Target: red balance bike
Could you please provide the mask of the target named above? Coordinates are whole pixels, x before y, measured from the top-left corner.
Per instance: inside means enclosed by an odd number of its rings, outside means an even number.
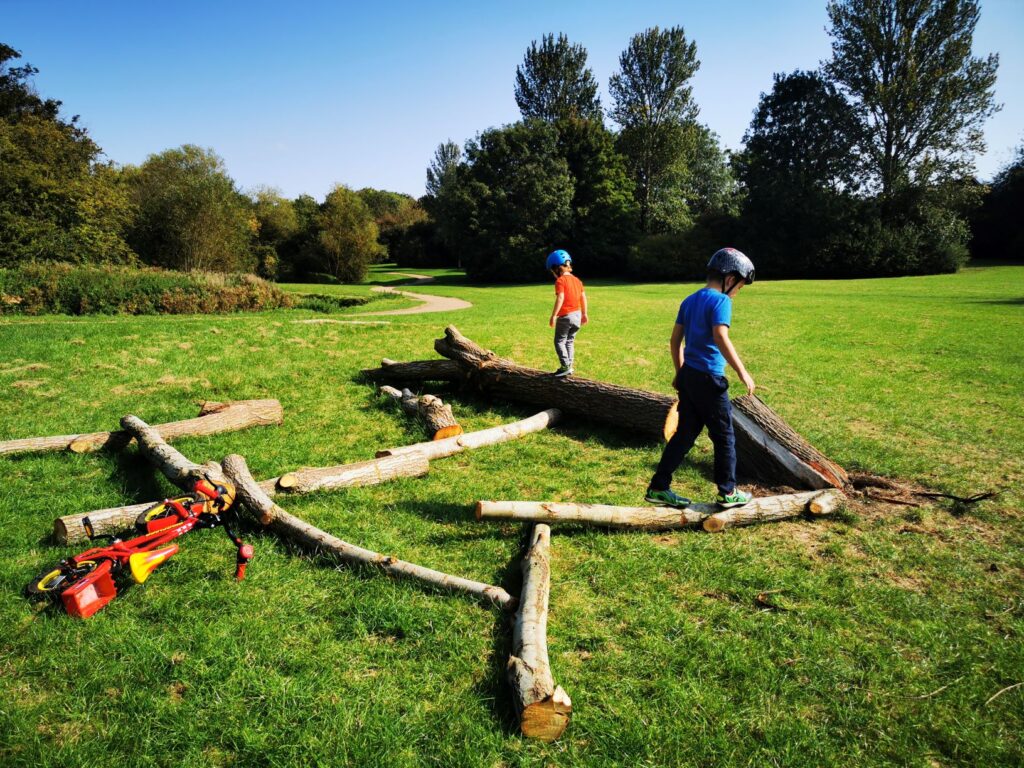
[[[60,602],[71,616],[87,618],[108,604],[117,594],[116,583],[127,569],[135,583],[143,583],[157,567],[178,552],[180,546],[172,541],[195,528],[223,527],[237,550],[236,579],[243,579],[247,563],[253,556],[253,546],[244,543],[230,528],[225,516],[229,511],[234,514],[235,489],[229,484],[220,485],[203,478],[195,482],[192,495],[164,500],[139,515],[136,525],[141,535],[125,541],[114,538],[108,546],[91,549],[61,561],[56,567],[44,573],[26,586],[26,596],[34,602]],[[87,517],[83,522],[87,532],[92,536],[92,528]]]

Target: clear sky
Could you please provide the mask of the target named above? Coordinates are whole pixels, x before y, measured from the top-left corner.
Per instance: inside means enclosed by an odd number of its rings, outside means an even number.
[[[188,143],[214,148],[242,189],[268,184],[290,197],[306,192],[320,199],[337,182],[422,195],[426,168],[437,144],[449,138],[461,144],[484,129],[518,120],[513,94],[515,69],[531,41],[559,31],[586,48],[607,109],[607,84],[630,37],[648,27],[683,25],[703,64],[692,82],[701,117],[729,148],[738,148],[760,94],[771,88],[773,73],[814,68],[831,54],[824,0],[560,0],[508,2],[377,2],[172,0],[168,2],[106,0],[0,0],[0,38],[41,71],[34,82],[42,95],[63,100],[67,115],[77,114],[110,159],[138,164],[150,154]],[[984,0],[975,39],[975,54],[1000,53],[996,96],[1005,108],[987,124],[988,152],[978,160],[979,176],[990,179],[1024,137],[1024,0]]]

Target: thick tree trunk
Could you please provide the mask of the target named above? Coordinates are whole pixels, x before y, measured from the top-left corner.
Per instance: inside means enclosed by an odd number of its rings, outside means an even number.
[[[465,337],[453,325],[445,328],[445,337],[435,341],[435,350],[441,355],[457,362],[463,369],[472,385],[498,398],[558,409],[587,419],[605,423],[651,439],[662,439],[666,420],[675,400],[669,396],[576,377],[556,378],[549,372],[519,366],[484,349]]]
[[[345,562],[375,567],[392,576],[414,579],[443,590],[467,593],[485,602],[494,604],[506,610],[513,610],[516,600],[502,588],[447,574],[352,545],[325,532],[288,513],[276,505],[252,477],[242,456],[232,455],[225,458],[223,465],[224,472],[237,489],[239,499],[261,522],[283,537],[317,553],[326,553]]]
[[[808,487],[818,489],[833,487],[842,488],[849,484],[849,479],[844,469],[830,460],[792,429],[772,410],[755,396],[745,395],[732,400],[738,460],[749,474],[795,487]]]
[[[283,412],[278,400],[249,400],[229,403],[204,403],[197,418],[161,424],[153,427],[167,441],[187,436],[204,436],[243,429],[254,426],[282,424]],[[121,430],[112,432],[102,432],[12,440],[0,442],[0,455],[18,453],[69,450],[76,453],[84,453],[105,449],[116,450],[126,447],[132,439],[128,432]]]
[[[561,414],[557,409],[549,409],[526,419],[492,428],[468,433],[442,440],[420,443],[378,451],[377,457],[397,456],[413,453],[421,453],[431,460],[448,456],[467,450],[496,444],[518,438],[530,433],[542,430],[558,421]]]
[[[815,499],[819,499],[820,514],[827,514],[836,508],[833,502],[818,497],[833,495],[841,499],[843,494],[834,488],[826,491],[813,491],[769,497],[756,498],[742,508],[722,510],[715,504],[695,503],[684,509],[665,507],[624,507],[604,505],[521,501],[479,501],[476,506],[476,519],[508,519],[546,523],[557,522],[587,523],[602,526],[650,530],[668,530],[703,526],[705,530],[716,531],[726,527],[744,525],[796,517],[807,511]],[[707,521],[712,518],[716,520],[709,525]]]
[[[567,413],[627,430],[634,434],[654,439],[666,438],[674,432],[677,415],[674,397],[575,377],[559,379],[546,372],[522,367],[481,347],[465,337],[453,325],[445,328],[445,337],[435,341],[435,351],[458,363],[465,371],[469,382],[492,396],[509,400],[557,407]],[[734,424],[737,445],[738,471],[741,475],[797,488],[844,487],[847,483],[846,473],[809,444],[756,397],[744,396],[734,399]]]
[[[437,381],[441,382],[460,381],[465,380],[465,374],[462,368],[454,361],[446,360],[429,360],[405,362],[398,362],[386,358],[381,361],[381,367],[372,369],[364,369],[361,373],[363,377],[376,383],[407,384],[420,384],[427,381]]]
[[[450,405],[445,405],[441,399],[429,394],[418,396],[408,389],[399,390],[388,385],[380,386],[380,392],[397,401],[404,412],[423,421],[431,435],[433,440],[440,440],[462,434],[463,430],[453,415]]]
[[[531,532],[530,545],[522,563],[523,583],[520,602],[514,625],[512,650],[507,669],[516,707],[521,719],[521,730],[525,736],[545,741],[553,741],[561,736],[568,724],[571,713],[571,700],[561,687],[555,685],[550,667],[546,640],[550,585],[550,528],[544,524],[536,524]]]
[[[316,491],[373,485],[401,477],[421,476],[429,470],[429,462],[422,453],[416,451],[394,457],[323,468],[307,468],[259,482],[260,488],[270,496],[283,492],[299,494]],[[152,502],[93,511],[59,518],[54,522],[54,536],[57,543],[68,544],[91,538],[86,527],[92,528],[93,536],[119,533],[132,526],[140,513],[158,502]],[[187,477],[187,465],[195,466],[182,456],[179,462]],[[214,464],[203,466],[212,469],[218,465]]]

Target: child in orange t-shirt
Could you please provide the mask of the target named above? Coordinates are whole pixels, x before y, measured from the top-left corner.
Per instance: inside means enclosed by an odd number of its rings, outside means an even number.
[[[554,374],[557,378],[574,374],[574,338],[579,329],[588,322],[587,299],[582,282],[573,275],[570,255],[565,250],[556,250],[547,257],[546,266],[556,278],[555,285],[556,300],[548,324],[555,329],[554,345],[560,362],[560,367]]]

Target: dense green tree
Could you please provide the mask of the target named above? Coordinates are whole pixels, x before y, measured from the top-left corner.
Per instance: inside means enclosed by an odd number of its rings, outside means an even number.
[[[386,260],[393,257],[397,244],[409,227],[427,218],[427,213],[417,200],[411,196],[405,194],[369,188],[363,188],[358,193],[370,211],[379,230],[379,242],[382,247],[378,255],[379,259]]]
[[[516,69],[515,99],[524,120],[539,119],[551,122],[567,118],[602,120],[602,113],[597,84],[592,72],[587,66],[587,52],[582,45],[570,43],[566,35],[560,33],[557,38],[552,34],[543,35],[540,44],[533,40],[524,56],[523,64]]]
[[[190,145],[149,156],[139,168],[127,171],[138,214],[129,233],[129,242],[145,262],[173,269],[233,272],[251,272],[258,266],[251,247],[259,226],[251,210],[251,202],[239,193],[233,180],[228,176],[223,161],[211,150]]]
[[[1024,209],[1024,144],[1016,149],[1015,157],[1000,170],[993,180],[983,203],[972,223],[974,237],[971,249],[975,258],[990,260],[1008,260],[1019,261],[1024,258],[1024,227],[1021,223],[1021,214]]]
[[[129,262],[135,258],[122,236],[133,209],[113,167],[100,161],[101,150],[74,120],[64,121],[59,114],[60,101],[38,97],[29,81],[38,70],[27,64],[18,68],[10,64],[21,55],[9,46],[0,44],[0,264],[8,265],[28,260],[58,260],[80,262]]]
[[[454,256],[456,265],[462,266],[458,254],[457,239],[463,225],[459,220],[461,182],[465,168],[460,147],[449,139],[438,146],[426,173],[426,194],[421,200],[422,205],[435,224],[436,231],[427,238],[425,230],[418,230],[423,237],[418,247],[429,249],[437,243],[443,249],[432,257],[443,260],[445,256]]]
[[[426,172],[426,195],[437,198],[443,195],[447,187],[453,184],[462,158],[461,148],[455,142],[448,140],[437,147],[433,158]]]
[[[283,247],[299,232],[299,220],[292,202],[282,196],[278,190],[267,187],[259,187],[253,194],[253,213],[258,224],[257,243],[254,249],[257,260],[257,273],[264,278],[272,279],[278,277],[281,270]]]
[[[973,33],[980,15],[977,0],[832,0],[828,5],[833,58],[825,65],[827,73],[850,97],[863,125],[861,148],[872,181],[881,192],[884,210],[901,189],[911,185],[926,185],[968,175],[975,153],[984,150],[982,123],[998,108],[993,99],[998,56],[992,54],[983,59],[972,56]]]
[[[535,120],[486,131],[466,145],[466,167],[460,171],[451,223],[454,234],[453,240],[467,272],[472,279],[504,282],[533,279],[543,274],[543,257],[549,250],[566,241],[572,225],[573,182],[567,163],[558,146],[559,136],[555,127],[543,121]]]
[[[638,237],[638,210],[634,199],[632,182],[626,170],[624,158],[615,150],[615,137],[599,121],[568,118],[555,122],[558,138],[557,152],[565,159],[573,190],[571,202],[571,223],[565,241],[556,244],[570,251],[582,274],[594,275],[622,274],[628,251]]]
[[[636,188],[636,197],[640,210],[640,226],[645,232],[652,229],[652,210],[663,186],[673,180],[687,146],[687,127],[695,122],[698,110],[692,98],[690,80],[699,67],[694,43],[687,41],[682,26],[664,30],[654,27],[634,36],[619,60],[621,70],[610,78],[609,89],[614,103],[609,115],[620,126],[619,149],[626,157]]]
[[[742,219],[758,258],[758,269],[768,276],[847,274],[862,272],[848,236],[862,210],[861,200],[854,194],[859,187],[861,176],[856,150],[859,128],[857,116],[840,92],[819,73],[798,71],[788,75],[776,75],[771,93],[762,94],[751,124],[744,137],[745,151],[735,159],[738,171],[746,192]]]
[[[378,241],[379,231],[369,208],[359,194],[343,185],[336,185],[327,196],[316,218],[318,232],[315,253],[321,271],[334,277],[343,282],[358,282],[364,278],[369,264],[377,258],[381,251]]]

